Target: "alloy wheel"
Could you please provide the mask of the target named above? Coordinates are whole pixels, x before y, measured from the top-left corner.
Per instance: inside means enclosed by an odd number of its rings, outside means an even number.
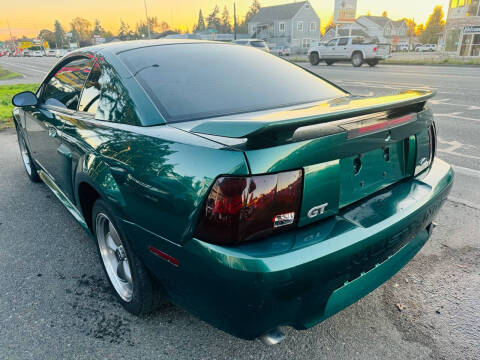
[[[25,168],[28,174],[31,175],[32,173],[32,168],[30,160],[30,157],[23,136],[19,135],[18,137],[19,141],[19,145],[22,158]]]
[[[96,235],[101,256],[108,276],[117,293],[124,301],[129,302],[132,300],[133,292],[133,282],[131,269],[122,240],[117,230],[109,218],[103,213],[99,213],[96,218]]]

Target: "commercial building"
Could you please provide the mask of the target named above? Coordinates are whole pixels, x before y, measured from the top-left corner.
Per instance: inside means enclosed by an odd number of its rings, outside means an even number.
[[[453,55],[466,56],[480,56],[480,0],[451,0],[450,3],[447,17],[445,33],[445,51]]]

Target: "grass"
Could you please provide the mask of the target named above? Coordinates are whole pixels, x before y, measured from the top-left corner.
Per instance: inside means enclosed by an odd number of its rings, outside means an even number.
[[[1,66],[0,69],[0,80],[7,80],[19,77],[21,77],[21,75],[17,73],[4,69]]]
[[[388,59],[381,62],[385,64],[404,65],[456,65],[465,66],[463,65],[472,66],[480,66],[480,59],[470,59],[466,60],[451,58],[445,58],[441,59]]]
[[[19,84],[15,85],[0,85],[0,129],[9,127],[13,127],[13,122],[11,118],[11,114],[13,107],[11,100],[14,95],[20,92],[25,91],[35,91],[38,85],[39,84]]]

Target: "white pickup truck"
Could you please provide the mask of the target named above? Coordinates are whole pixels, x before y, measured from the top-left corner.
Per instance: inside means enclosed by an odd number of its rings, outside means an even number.
[[[317,65],[323,60],[327,65],[331,65],[336,62],[345,61],[350,61],[354,67],[359,67],[366,63],[371,66],[376,66],[380,60],[389,58],[391,55],[391,47],[387,44],[378,44],[366,41],[363,37],[355,36],[348,37],[343,37],[335,38],[325,43],[319,43],[311,47],[308,52],[310,63],[313,65]]]

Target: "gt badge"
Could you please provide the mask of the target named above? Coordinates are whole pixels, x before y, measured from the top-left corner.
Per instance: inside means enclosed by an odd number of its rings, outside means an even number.
[[[310,218],[314,218],[318,216],[323,214],[328,205],[328,203],[327,203],[317,206],[314,207],[309,210],[307,216]]]

